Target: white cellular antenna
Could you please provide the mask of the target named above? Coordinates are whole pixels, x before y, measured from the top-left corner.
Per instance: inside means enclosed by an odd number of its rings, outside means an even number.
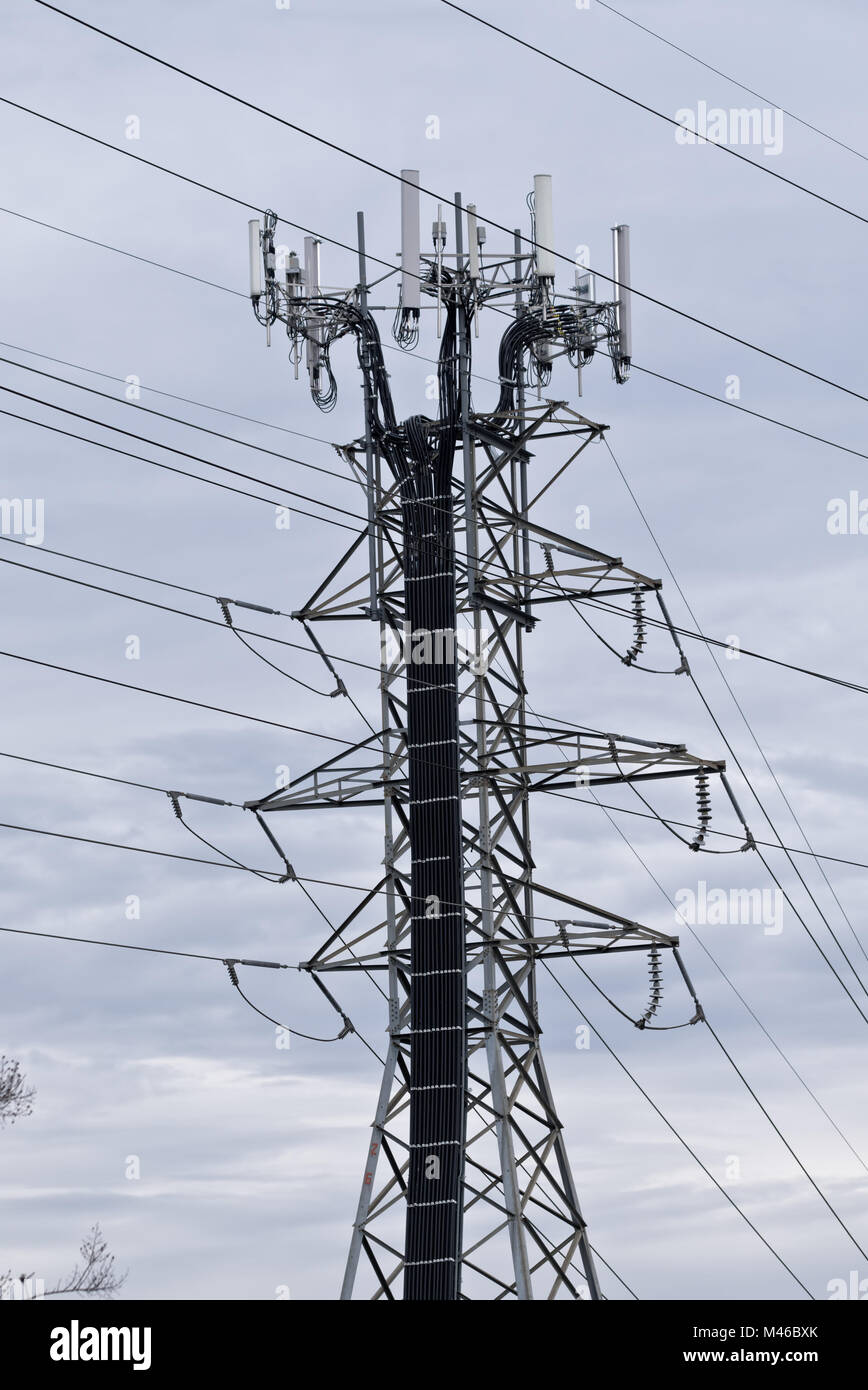
[[[432,236],[436,254],[437,276],[437,334],[439,338],[442,330],[441,316],[442,312],[442,280],[443,258],[447,237],[446,224],[443,218],[443,205],[438,203],[437,212],[437,220],[433,223]]]
[[[467,215],[469,270],[470,278],[474,285],[478,282],[480,271],[477,214],[475,204],[467,204]]]
[[[250,292],[250,296],[256,305],[263,292],[263,286],[261,248],[261,236],[260,223],[258,219],[253,219],[248,222],[249,236]]]
[[[479,312],[481,305],[477,290],[480,274],[480,251],[485,239],[485,229],[478,226],[476,204],[467,204],[468,257],[468,264],[474,304],[474,326],[475,336],[479,337]]]
[[[617,305],[618,350],[617,379],[622,382],[626,380],[632,356],[632,307],[630,257],[630,227],[622,224],[613,228],[613,275]]]
[[[320,253],[321,241],[311,236],[306,236],[304,243],[305,250],[304,254],[305,260],[304,277],[308,299],[319,296],[320,284]]]
[[[401,189],[401,305],[402,309],[419,311],[421,306],[420,258],[421,257],[419,170],[403,169],[401,173],[402,182]]]
[[[306,295],[309,300],[318,297],[320,290],[320,241],[312,236],[306,236],[304,244],[304,279]],[[317,390],[319,383],[321,358],[320,347],[320,325],[317,313],[308,311],[306,318],[306,326],[308,333],[306,349],[306,363],[310,376],[312,389]]]
[[[536,273],[539,280],[553,283],[556,271],[554,245],[554,233],[552,191],[552,179],[550,175],[539,174],[534,176],[534,187],[535,255]]]
[[[296,251],[290,251],[286,260],[285,271],[288,297],[292,299],[299,299],[302,295],[303,277]]]

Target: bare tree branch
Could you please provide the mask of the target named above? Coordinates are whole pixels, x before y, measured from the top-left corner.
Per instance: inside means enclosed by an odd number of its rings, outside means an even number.
[[[110,1299],[120,1290],[127,1278],[127,1272],[120,1274],[115,1270],[115,1258],[109,1249],[97,1222],[82,1242],[80,1248],[80,1260],[66,1280],[43,1292],[42,1297],[61,1296],[74,1296]],[[0,1055],[0,1128],[32,1113],[35,1090],[27,1084],[19,1062]],[[8,1297],[7,1291],[15,1282],[24,1288],[34,1276],[21,1274],[16,1282],[8,1271],[0,1276],[0,1297]]]
[[[117,1293],[126,1281],[127,1273],[118,1274],[115,1269],[115,1257],[110,1252],[97,1222],[82,1242],[80,1249],[80,1261],[66,1281],[46,1290],[44,1296],[77,1296],[110,1299]]]
[[[18,1061],[0,1055],[0,1129],[7,1123],[13,1124],[16,1119],[31,1115],[35,1090],[27,1084]]]

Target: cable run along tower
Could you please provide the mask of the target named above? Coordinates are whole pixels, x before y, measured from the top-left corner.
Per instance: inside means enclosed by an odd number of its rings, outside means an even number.
[[[331,351],[340,338],[351,339],[363,386],[364,432],[341,451],[368,499],[358,536],[296,614],[317,646],[316,624],[360,620],[379,628],[380,727],[347,750],[248,805],[278,842],[289,818],[312,810],[382,808],[385,853],[369,892],[305,964],[319,984],[339,971],[375,971],[388,995],[388,1048],[340,1296],[427,1300],[602,1297],[597,1269],[542,1051],[537,977],[540,967],[570,957],[631,952],[647,956],[650,990],[643,1028],[660,1008],[662,960],[668,953],[700,1019],[701,1011],[673,937],[583,901],[538,878],[530,830],[534,793],[687,777],[697,782],[700,844],[709,818],[709,779],[725,769],[674,745],[540,720],[524,681],[524,648],[540,621],[585,597],[629,596],[635,615],[634,641],[623,662],[637,664],[645,644],[644,603],[655,600],[671,633],[682,672],[688,667],[655,579],[535,521],[535,507],[552,484],[606,430],[562,401],[543,398],[556,359],[568,358],[578,382],[597,352],[609,355],[617,381],[626,382],[632,353],[629,228],[614,228],[613,297],[597,301],[593,277],[579,272],[566,293],[556,291],[551,178],[535,176],[531,235],[500,253],[487,250],[486,230],[456,194],[452,235],[438,206],[430,252],[421,250],[419,172],[404,170],[401,184],[402,263],[379,280],[400,279],[391,332],[401,348],[415,348],[425,313],[436,322],[438,415],[399,417],[369,294],[364,218],[358,213],[359,280],[337,291],[321,284],[320,243],[313,237],[277,267],[274,213],[249,223],[252,304],[259,323],[285,326],[294,374],[306,371],[315,403],[329,411],[338,397]],[[480,413],[471,394],[472,348],[484,308],[503,314],[495,408]],[[537,445],[556,439],[559,453],[553,469],[534,457]]]

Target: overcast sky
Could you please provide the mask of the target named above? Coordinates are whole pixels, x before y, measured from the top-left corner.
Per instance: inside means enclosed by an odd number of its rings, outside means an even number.
[[[76,13],[392,170],[417,166],[429,188],[477,202],[481,216],[528,231],[525,198],[536,172],[553,174],[557,247],[608,271],[612,223],[632,225],[634,284],[650,295],[863,392],[864,225],[712,147],[677,143],[673,128],[430,0],[311,0],[124,5],[75,0]],[[71,1268],[81,1237],[97,1219],[128,1278],[125,1295],[147,1299],[337,1296],[380,1075],[358,1040],[277,1050],[272,1026],[243,1006],[220,964],[7,935],[2,938],[0,1051],[20,1059],[37,1093],[33,1116],[0,1134],[1,1264],[52,1280]],[[110,393],[117,404],[2,363],[1,384],[354,510],[359,496],[349,482],[137,415],[122,403],[124,377],[139,377],[146,404],[330,470],[362,426],[358,377],[349,343],[334,352],[341,400],[324,418],[242,299],[247,278],[246,209],[4,105],[0,354]],[[602,359],[586,372],[583,412],[610,425],[610,443],[705,633],[816,671],[864,683],[865,536],[829,534],[829,500],[865,493],[864,461],[638,373],[616,388]],[[370,252],[389,260],[399,244],[398,187],[390,180],[24,0],[5,6],[2,92],[16,102],[348,244],[364,208]],[[270,507],[3,416],[2,497],[44,499],[44,549],[0,542],[1,556],[220,619],[216,604],[50,556],[46,548],[283,610],[298,609],[338,557],[350,533],[298,514],[280,531]],[[662,111],[778,105],[865,151],[865,15],[855,0],[704,3],[623,0],[623,10],[764,95],[753,98],[590,1],[587,11],[568,0],[474,0],[473,9]],[[547,978],[541,986],[546,1055],[593,1244],[641,1297],[803,1297],[709,1182],[594,1037],[577,1051],[575,1013]],[[862,1020],[788,906],[778,934],[748,923],[681,928],[684,957],[711,1021],[825,1193],[865,1243],[868,1150]],[[212,954],[301,961],[317,947],[324,925],[300,891],[235,872],[0,829],[4,925]],[[240,803],[333,754],[336,745],[1,657],[4,718],[0,751]],[[310,695],[246,653],[228,631],[4,565],[2,650],[353,740],[364,730],[349,702]],[[558,974],[685,1138],[819,1299],[834,1279],[868,1271],[702,1028],[640,1034],[563,963]],[[720,663],[814,850],[866,860],[864,696],[745,657]],[[627,844],[599,809],[550,799],[535,807],[534,843],[542,880],[664,931],[678,931],[668,898],[695,887],[771,887],[756,856],[695,856],[656,823],[615,814]],[[722,740],[687,680],[626,670],[569,612],[546,613],[526,652],[533,708],[555,718],[681,743],[707,758],[726,756]],[[636,302],[634,361],[722,398],[736,376],[742,405],[865,451],[864,404],[644,301]],[[211,858],[179,825],[162,795],[0,758],[4,822]],[[591,508],[587,542],[667,581],[661,559],[603,445],[593,446],[550,494],[541,519],[571,534],[578,505]],[[289,817],[280,826],[297,872],[362,885],[375,879],[383,850],[376,811]],[[863,161],[785,117],[781,153],[737,147],[764,167],[867,215]],[[698,683],[787,845],[805,844],[707,651],[689,647]],[[863,869],[826,864],[831,889],[806,857],[799,867],[847,953],[867,980]],[[246,987],[263,1010],[310,1033],[331,1034],[335,1020],[310,982],[294,973],[247,972]],[[240,811],[191,807],[192,824],[245,862],[271,867],[268,847]],[[863,1008],[867,999],[783,855],[768,854],[807,924]],[[630,1012],[645,1008],[646,969],[636,958],[591,964],[591,974]],[[425,409],[429,362],[388,352],[400,416]],[[364,980],[343,986],[342,1003],[378,1050],[385,1046],[383,1002]],[[108,441],[103,430],[4,392],[0,408]],[[849,1140],[854,1157],[699,944],[706,946]],[[375,662],[376,629],[329,627],[329,650]],[[331,685],[316,657],[259,644],[320,691]],[[22,219],[23,215],[215,282],[203,285]],[[353,257],[324,244],[323,282],[355,284]],[[486,316],[475,356],[482,377],[496,375],[497,325]],[[376,718],[375,675],[342,667],[353,697]],[[757,838],[774,838],[730,758],[733,785]],[[654,802],[691,821],[690,785],[676,783]],[[689,1001],[668,971],[663,1022],[687,1018]],[[314,890],[334,918],[357,899],[345,890]],[[265,617],[250,626],[298,642],[298,625]],[[573,374],[558,367],[551,392],[576,404]],[[664,590],[675,621],[693,624],[670,580]],[[649,665],[674,665],[664,640],[652,638]],[[496,387],[476,381],[476,408],[493,406]],[[613,618],[602,630],[622,648],[630,633]],[[720,802],[714,825],[738,829]],[[639,810],[626,791],[602,799]],[[211,405],[268,423],[226,419]]]

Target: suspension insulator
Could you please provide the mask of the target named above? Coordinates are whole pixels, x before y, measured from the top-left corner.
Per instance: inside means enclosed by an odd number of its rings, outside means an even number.
[[[630,665],[636,660],[645,647],[646,637],[644,593],[640,586],[636,585],[633,590],[632,599],[634,638],[633,644],[627,653],[622,659],[626,665]]]
[[[662,970],[660,949],[655,946],[650,949],[648,962],[649,972],[649,1004],[636,1026],[643,1029],[657,1012],[661,1004],[663,991],[662,984]]]
[[[696,776],[695,790],[696,794],[698,827],[696,835],[690,845],[691,850],[697,851],[701,848],[705,840],[712,817],[708,774],[704,771],[699,771]]]

